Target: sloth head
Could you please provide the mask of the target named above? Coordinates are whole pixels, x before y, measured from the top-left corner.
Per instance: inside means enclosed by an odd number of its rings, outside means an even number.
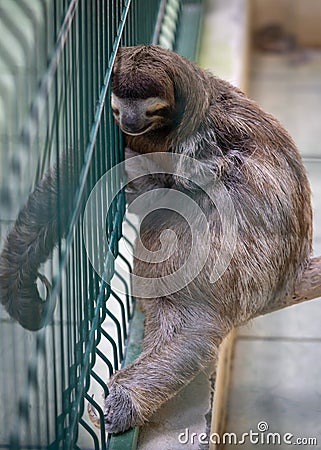
[[[153,58],[150,50],[151,46],[141,47],[124,47],[120,49],[114,66],[111,105],[115,119],[124,133],[136,136],[157,130],[170,128],[174,121],[177,113],[177,107],[174,96],[174,87],[170,78],[162,66],[156,63],[155,56]]]
[[[111,106],[115,119],[124,133],[133,136],[137,136],[147,134],[152,137],[158,135],[171,134],[174,130],[176,135],[180,134],[182,138],[192,134],[202,120],[201,113],[208,104],[208,98],[202,82],[202,76],[196,66],[176,53],[157,46],[150,46],[122,47],[118,52],[113,71],[113,76]]]

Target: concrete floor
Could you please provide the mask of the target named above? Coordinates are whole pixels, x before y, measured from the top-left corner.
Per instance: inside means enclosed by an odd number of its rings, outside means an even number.
[[[233,363],[231,389],[229,393],[228,416],[226,431],[241,434],[251,431],[258,432],[258,427],[268,427],[268,431],[258,433],[262,443],[252,443],[248,440],[242,445],[226,444],[224,450],[239,448],[249,449],[270,448],[273,444],[266,444],[268,432],[279,433],[282,443],[276,447],[282,449],[292,448],[298,438],[316,438],[317,443],[305,441],[305,449],[321,448],[321,327],[321,303],[320,299],[256,319],[250,324],[240,329],[236,343]],[[251,60],[250,79],[250,95],[266,110],[274,114],[289,131],[297,143],[305,162],[313,193],[314,227],[314,254],[321,254],[321,77],[321,51],[308,51],[296,54],[292,58],[288,55],[254,54]],[[287,444],[283,439],[285,433],[292,433],[292,445]]]

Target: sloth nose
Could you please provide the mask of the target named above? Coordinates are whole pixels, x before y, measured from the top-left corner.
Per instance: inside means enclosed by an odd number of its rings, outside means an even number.
[[[124,115],[121,119],[121,127],[125,130],[132,132],[136,132],[140,130],[143,126],[144,125],[141,120],[138,119],[136,115]]]

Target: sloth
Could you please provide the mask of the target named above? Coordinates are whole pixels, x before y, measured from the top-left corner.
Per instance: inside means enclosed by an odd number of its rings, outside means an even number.
[[[140,226],[140,242],[136,247],[133,273],[140,277],[165,279],[187,261],[193,237],[201,255],[204,246],[208,254],[202,269],[197,276],[177,291],[146,298],[139,296],[140,286],[136,286],[137,301],[145,316],[145,334],[142,353],[134,362],[114,374],[109,384],[110,391],[105,403],[105,424],[108,431],[116,433],[144,423],[157,409],[217,358],[218,348],[223,339],[232,328],[245,322],[279,301],[294,289],[295,281],[305,269],[311,254],[312,220],[309,183],[299,154],[290,136],[275,118],[265,112],[237,88],[205,71],[176,53],[154,46],[120,48],[114,68],[111,105],[115,119],[126,136],[127,155],[145,154],[152,164],[154,153],[175,155],[174,166],[167,175],[153,173],[131,180],[129,187],[131,200],[149,190],[164,188],[186,194],[198,204],[207,221],[210,232],[209,242],[204,242],[203,232],[197,232],[198,217],[193,218],[196,226],[192,237],[184,217],[171,209],[161,208],[144,216]],[[219,257],[223,234],[218,208],[209,198],[210,192],[220,187],[232,202],[237,225],[235,247],[229,264],[214,283],[210,281],[212,270]],[[144,259],[144,247],[153,252],[159,251],[160,247],[170,256],[159,263]],[[160,237],[166,229],[174,232],[177,239],[176,246]],[[202,167],[206,175],[206,190],[197,180],[203,178]],[[197,161],[196,167],[183,163],[188,157]],[[133,163],[127,166],[127,172],[138,170]],[[146,286],[140,287],[146,293]]]
[[[295,290],[295,284],[307,268],[311,254],[312,218],[309,184],[301,158],[289,134],[273,116],[265,112],[237,88],[213,75],[176,53],[157,46],[120,47],[113,70],[111,105],[115,119],[125,136],[128,183],[127,190],[128,202],[132,204],[147,192],[167,191],[187,198],[199,208],[199,214],[190,213],[186,208],[186,216],[160,202],[158,207],[156,194],[155,209],[142,216],[134,257],[134,290],[138,306],[144,314],[145,330],[142,353],[135,361],[115,373],[109,381],[109,394],[105,400],[105,427],[108,432],[118,433],[146,422],[156,410],[217,358],[219,345],[231,329],[274,307]],[[35,284],[39,264],[45,261],[68,221],[67,212],[58,217],[53,208],[37,219],[46,199],[55,207],[57,203],[56,168],[41,181],[21,212],[5,243],[0,260],[0,298],[8,312],[24,326],[30,329],[38,329],[43,323],[45,303],[39,297]],[[233,205],[234,242],[230,244],[224,238],[224,204],[227,210]],[[230,245],[232,251],[227,264],[213,281],[212,275],[224,249]],[[175,290],[168,280],[179,271],[182,283]],[[161,280],[159,292],[147,295],[154,279]],[[59,168],[66,180],[71,169],[63,160]],[[153,255],[161,252],[165,256],[157,260],[145,257],[146,251]],[[192,269],[203,257],[203,262],[199,271],[191,277]],[[175,235],[176,240],[164,238],[165,231]],[[220,199],[223,209],[212,201],[213,196]],[[190,259],[191,247],[198,249],[194,258]],[[68,191],[67,181],[60,186]]]

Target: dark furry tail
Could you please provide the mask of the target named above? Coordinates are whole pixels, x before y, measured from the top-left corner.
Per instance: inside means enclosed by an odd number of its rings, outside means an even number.
[[[71,201],[70,191],[68,187],[70,176],[70,168],[65,154],[58,167],[56,166],[48,171],[30,195],[26,203],[21,210],[13,227],[6,238],[0,258],[0,300],[9,314],[25,328],[31,330],[38,330],[43,326],[47,313],[48,302],[41,299],[36,284],[38,278],[45,284],[48,292],[49,288],[49,283],[46,278],[38,273],[39,266],[47,260],[58,241],[66,232]],[[61,195],[58,201],[58,191]]]

